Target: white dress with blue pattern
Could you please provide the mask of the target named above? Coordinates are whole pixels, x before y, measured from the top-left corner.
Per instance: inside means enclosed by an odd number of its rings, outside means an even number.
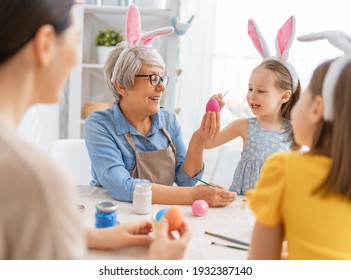
[[[258,123],[256,117],[253,117],[248,119],[249,120],[248,133],[244,149],[241,154],[241,158],[235,171],[232,184],[231,183],[230,191],[234,191],[240,194],[244,194],[248,190],[253,189],[255,184],[259,177],[260,172],[264,162],[269,156],[278,151],[290,151],[291,142],[287,142],[287,130],[291,129],[291,124],[289,120],[285,119],[284,120],[283,128],[278,130],[267,130],[262,128]]]

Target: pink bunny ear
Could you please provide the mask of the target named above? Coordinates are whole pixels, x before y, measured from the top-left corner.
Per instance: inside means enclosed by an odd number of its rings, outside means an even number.
[[[251,19],[248,22],[248,34],[250,37],[255,47],[262,57],[265,58],[270,57],[270,53],[266,43],[255,21]]]
[[[129,8],[128,10],[126,22],[126,37],[127,41],[130,46],[134,46],[139,42],[141,35],[141,23],[139,10],[136,5],[132,4]]]
[[[169,26],[165,27],[158,29],[142,34],[141,39],[141,41],[143,45],[147,45],[151,43],[154,38],[157,37],[166,35],[171,34],[174,32],[174,28],[172,26]]]
[[[283,60],[283,61],[287,60],[287,59],[289,55],[289,51],[293,41],[295,32],[295,17],[291,16],[284,24],[279,30],[276,39],[276,43],[277,57]]]

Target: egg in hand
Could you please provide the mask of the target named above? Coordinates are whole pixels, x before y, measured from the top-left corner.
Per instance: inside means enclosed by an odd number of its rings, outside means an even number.
[[[179,206],[171,206],[168,210],[164,215],[164,216],[167,220],[169,225],[169,231],[177,230],[180,228],[183,221],[183,216],[181,210]]]
[[[216,99],[212,98],[210,98],[206,105],[206,112],[218,112],[220,111],[220,107],[219,103]]]

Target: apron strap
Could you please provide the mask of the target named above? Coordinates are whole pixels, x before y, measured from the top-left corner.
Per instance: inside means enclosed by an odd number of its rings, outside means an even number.
[[[127,132],[125,135],[127,141],[134,151],[137,153],[136,147],[131,135],[130,132]]]
[[[165,134],[169,141],[169,143],[171,147],[172,148],[175,155],[176,155],[176,148],[173,143],[170,135],[168,131],[164,128],[162,128],[163,133]]]

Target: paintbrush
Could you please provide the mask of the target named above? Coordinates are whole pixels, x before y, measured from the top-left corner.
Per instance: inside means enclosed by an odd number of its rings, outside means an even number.
[[[209,183],[198,178],[196,178],[196,180],[205,184],[208,186],[215,188],[217,187]]]
[[[222,95],[222,100],[225,96],[229,91],[230,90],[228,90]]]
[[[211,235],[212,236],[217,237],[221,239],[229,241],[235,243],[245,246],[250,246],[250,243],[249,243],[239,240],[229,237],[224,236],[222,235],[211,233],[207,231],[205,231],[205,234]]]
[[[234,249],[246,251],[248,251],[248,248],[239,247],[231,245],[221,244],[214,242],[212,242],[211,245],[216,245],[229,248]]]

